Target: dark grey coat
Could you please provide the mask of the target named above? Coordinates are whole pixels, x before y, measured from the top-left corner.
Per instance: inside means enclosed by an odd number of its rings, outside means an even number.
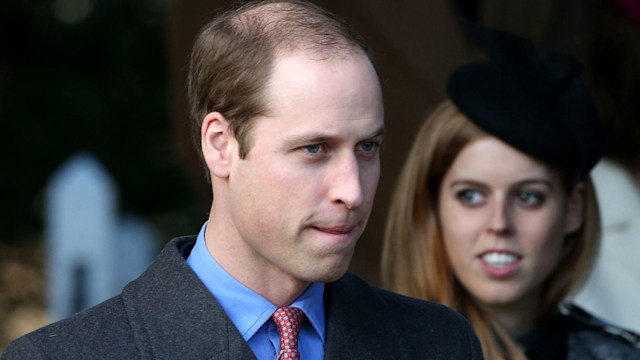
[[[187,264],[185,260],[195,243],[195,236],[174,239],[164,248],[152,265],[137,279],[125,286],[121,294],[83,312],[35,331],[12,342],[1,356],[1,360],[20,359],[131,359],[255,359],[251,350],[216,300]],[[351,273],[325,287],[325,302],[327,321],[325,359],[482,359],[480,345],[471,327],[462,316],[443,306],[398,295],[369,285]]]

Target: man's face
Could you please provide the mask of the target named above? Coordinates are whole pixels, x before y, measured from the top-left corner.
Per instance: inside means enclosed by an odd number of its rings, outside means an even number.
[[[337,280],[347,270],[356,242],[364,229],[372,207],[380,171],[379,154],[384,128],[382,99],[378,78],[370,62],[364,55],[358,54],[322,60],[311,60],[302,53],[278,57],[265,93],[268,116],[256,118],[250,136],[248,157],[240,160],[235,153],[229,175],[229,206],[232,224],[238,236],[236,243],[241,245],[245,263],[267,277],[284,275],[288,279],[309,282],[323,282]]]

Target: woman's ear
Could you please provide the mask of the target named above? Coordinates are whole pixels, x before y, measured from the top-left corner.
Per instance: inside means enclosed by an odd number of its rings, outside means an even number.
[[[564,229],[565,235],[567,235],[577,231],[581,228],[583,224],[584,202],[586,188],[584,183],[581,182],[574,186],[571,192],[567,195],[566,202],[565,224]]]
[[[206,115],[201,126],[201,145],[203,156],[212,177],[225,178],[229,176],[230,166],[234,150],[236,146],[235,138],[232,134],[227,120],[220,112],[211,112]]]

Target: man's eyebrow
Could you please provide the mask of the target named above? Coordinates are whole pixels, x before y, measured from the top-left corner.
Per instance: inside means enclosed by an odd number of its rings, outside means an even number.
[[[386,128],[384,124],[377,129],[375,131],[371,133],[371,135],[366,138],[372,138],[381,137],[385,135],[386,133]]]
[[[287,144],[294,145],[301,143],[321,143],[330,142],[337,138],[337,136],[319,132],[315,133],[312,133],[296,135],[292,135],[284,140]],[[386,131],[384,125],[377,128],[368,135],[363,137],[363,139],[370,139],[379,137],[383,137]]]

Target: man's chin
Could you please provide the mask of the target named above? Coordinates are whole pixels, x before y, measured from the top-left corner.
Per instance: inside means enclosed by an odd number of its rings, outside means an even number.
[[[308,276],[308,280],[306,281],[313,282],[324,282],[324,283],[336,281],[337,280],[344,276],[348,269],[349,263],[336,265],[325,269],[318,269]]]

